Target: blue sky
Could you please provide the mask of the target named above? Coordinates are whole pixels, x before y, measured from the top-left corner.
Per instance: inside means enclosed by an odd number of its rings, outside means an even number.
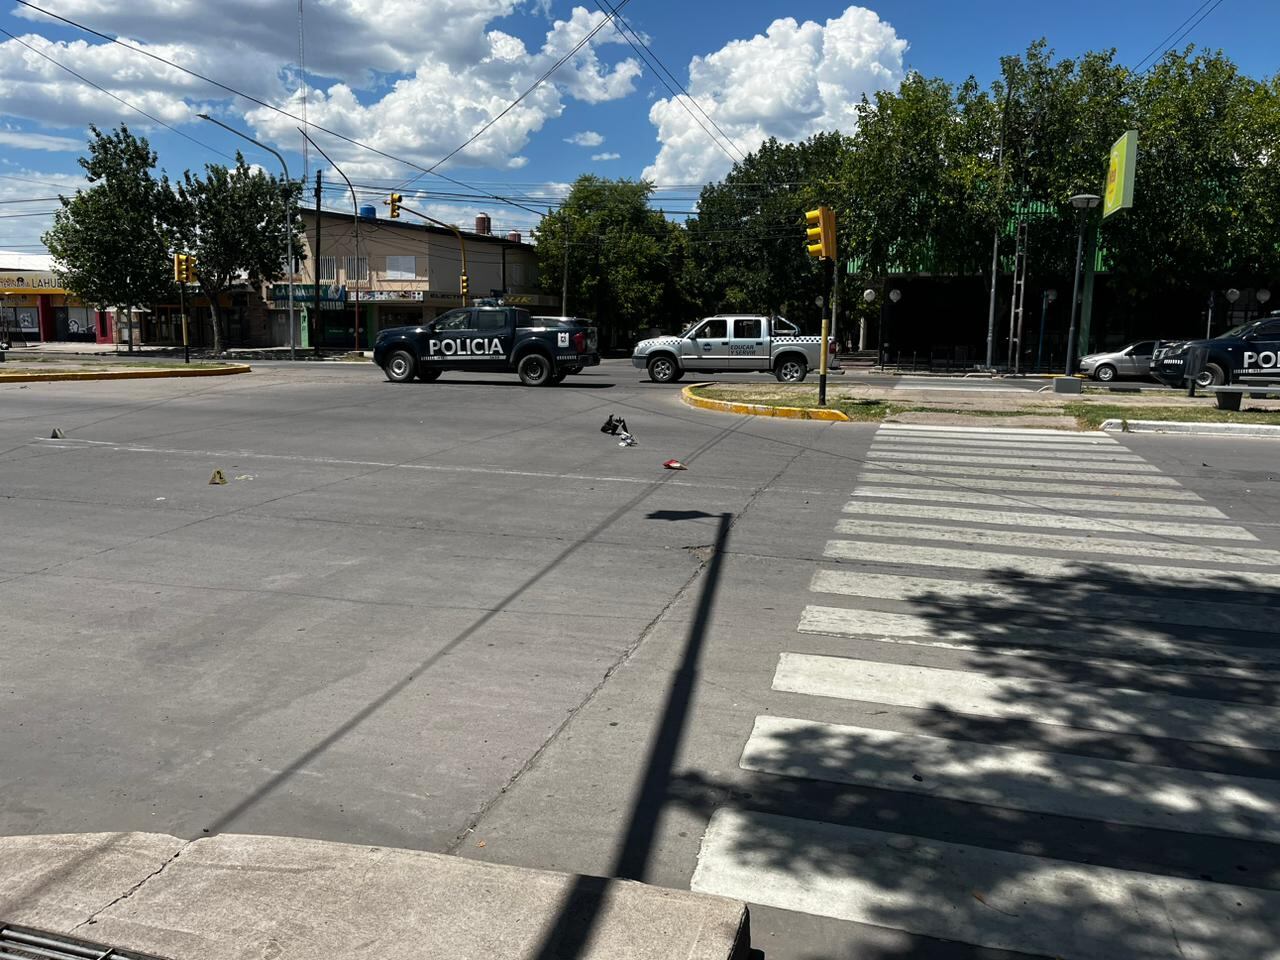
[[[863,92],[894,85],[907,69],[959,81],[972,74],[985,84],[997,74],[999,58],[1044,35],[1061,56],[1114,46],[1120,61],[1133,66],[1197,10],[1209,12],[1182,42],[1225,50],[1246,73],[1264,77],[1277,71],[1274,38],[1280,34],[1280,5],[1273,0],[1166,0],[1162,2],[1007,0],[889,0],[858,5],[802,0],[784,4],[744,0],[627,0],[620,14],[732,141],[720,145],[663,86],[658,75],[608,23],[543,85],[440,171],[474,187],[544,210],[581,173],[654,179],[666,209],[691,209],[699,185],[724,174],[736,150],[751,150],[767,135],[789,140],[849,123],[849,108]],[[427,167],[458,146],[605,19],[597,0],[364,0],[334,4],[303,0],[308,119]],[[8,0],[0,14],[0,26],[18,39],[0,36],[0,248],[37,252],[53,204],[43,198],[74,189],[80,177],[76,163],[89,122],[108,129],[122,121],[150,138],[169,174],[221,161],[242,145],[249,159],[275,171],[275,160],[196,117],[202,110],[282,149],[295,176],[305,167],[295,120],[240,99],[115,44],[49,20]],[[295,114],[301,114],[297,0],[36,0],[44,8],[138,45]],[[534,226],[535,214],[491,199],[452,202],[439,193],[462,189],[425,175],[402,189],[433,214],[465,224],[484,209],[500,229]],[[361,200],[374,201],[418,171],[312,130],[325,149],[361,187]],[[109,90],[102,93],[49,62],[52,58]],[[172,126],[170,131],[119,102],[124,99]],[[335,191],[325,201],[338,209],[347,201]],[[312,177],[318,157],[306,157]]]

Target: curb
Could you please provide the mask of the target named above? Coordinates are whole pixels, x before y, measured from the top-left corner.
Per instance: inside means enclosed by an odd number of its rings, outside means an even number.
[[[1099,426],[1102,431],[1115,432],[1173,433],[1227,436],[1262,437],[1280,438],[1280,425],[1218,422],[1182,422],[1108,419]]]
[[[251,372],[251,366],[244,364],[235,364],[212,368],[176,369],[124,371],[81,371],[57,373],[9,374],[0,373],[0,383],[46,382],[63,381],[149,379],[193,377],[226,376]]]
[[[681,393],[682,402],[689,406],[721,412],[753,416],[766,416],[793,419],[848,422],[850,418],[842,412],[835,410],[766,405],[717,400],[698,396],[692,393],[695,388],[714,384],[705,383],[686,386]]]

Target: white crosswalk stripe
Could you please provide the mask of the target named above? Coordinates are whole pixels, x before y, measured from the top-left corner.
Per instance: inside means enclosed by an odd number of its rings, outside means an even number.
[[[1223,547],[1196,543],[1192,544],[1169,542],[1156,543],[1110,538],[1087,534],[1050,534],[1011,530],[998,530],[874,520],[844,519],[837,523],[836,532],[856,537],[884,537],[914,540],[937,540],[945,542],[1066,552],[1079,552],[1202,562],[1268,565],[1280,561],[1280,551],[1244,546]]]
[[[1165,517],[1196,517],[1210,519],[1225,519],[1225,513],[1207,504],[1157,503],[1125,501],[1114,499],[1080,498],[1040,495],[1032,493],[993,494],[974,490],[904,487],[880,487],[867,485],[856,487],[852,494],[866,504],[868,498],[910,500],[929,502],[1002,507],[1009,509],[1034,508],[1099,514],[1150,515]]]
[[[1074,514],[1013,512],[1007,500],[1004,510],[987,510],[894,503],[878,503],[855,499],[843,507],[844,513],[881,517],[905,518],[991,524],[1002,526],[1022,526],[1040,529],[1086,530],[1101,533],[1216,539],[1230,539],[1236,541],[1257,541],[1256,537],[1240,526],[1091,517]]]
[[[985,475],[992,471],[978,471],[976,476],[952,477],[931,476],[922,474],[945,472],[937,468],[916,470],[914,465],[908,470],[902,465],[894,465],[893,472],[865,471],[859,475],[859,480],[865,483],[905,484],[913,487],[928,486],[957,490],[968,489],[1079,495],[1086,492],[1101,497],[1124,497],[1150,500],[1201,501],[1201,497],[1193,491],[1167,486],[1162,488],[1109,486],[1114,480],[1109,475],[1103,484],[1091,474],[1086,486],[1080,483],[1046,482],[1030,479],[992,479]],[[1020,471],[1019,476],[1036,477],[1035,471]],[[890,465],[884,464],[877,467],[886,468]]]
[[[1077,455],[1066,457],[1017,456],[1007,459],[1007,465],[1020,467],[1041,466],[1058,468],[1069,467],[1087,467],[1094,472],[1137,473],[1156,473],[1158,468],[1134,458],[1121,457],[1105,454],[1098,454],[1088,458]],[[946,451],[928,452],[885,450],[874,446],[865,457],[870,461],[899,461],[919,463],[942,463],[990,465],[992,461],[990,456],[958,454]]]
[[[757,714],[739,761],[743,772],[790,786],[788,802],[732,803],[713,812],[699,852],[692,888],[798,912],[900,929],[912,934],[1071,960],[1242,957],[1280,960],[1280,807],[1280,700],[1280,553],[1109,435],[886,423],[880,427],[823,555],[831,563],[814,572],[796,634],[779,649],[771,687],[786,706]],[[849,790],[860,791],[850,807],[812,806]],[[1199,871],[1182,864],[1180,849],[1204,842],[1195,856]],[[1047,817],[1044,837],[1021,836]]]
[[[1087,617],[1092,621],[1139,622],[1272,633],[1280,619],[1280,597],[1273,606],[1256,606],[1161,597],[1157,599],[1135,596],[1088,596],[1088,588],[1052,580],[1030,583],[953,580],[840,570],[823,569],[815,572],[810,584],[810,591],[855,597],[895,600],[923,606],[973,608],[983,604],[1010,613],[1025,611],[1069,617],[1078,624],[1086,597],[1088,602]]]

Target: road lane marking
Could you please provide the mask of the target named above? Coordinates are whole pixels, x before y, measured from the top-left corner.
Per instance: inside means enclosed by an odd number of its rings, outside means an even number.
[[[986,426],[979,427],[925,424],[911,424],[896,423],[880,425],[876,434],[934,434],[968,436],[1004,436],[1014,438],[1059,438],[1071,440],[1086,439],[1096,439],[1100,441],[1115,440],[1108,434],[1101,431],[1082,431]]]
[[[1131,498],[1149,500],[1203,501],[1201,497],[1192,491],[1181,488],[1165,487],[1159,488],[1116,486],[1108,486],[1096,483],[1064,482],[1045,482],[1017,479],[991,479],[980,476],[966,477],[934,477],[904,472],[876,473],[874,467],[884,468],[888,465],[874,464],[856,477],[860,484],[887,484],[895,487],[936,487],[950,492],[992,490],[1037,493],[1070,494],[1079,495],[1086,492],[1102,498]]]
[[[1269,598],[1248,588],[1280,589],[1280,575],[1255,572],[1225,571],[1218,567],[1181,567],[1091,560],[1086,558],[1054,558],[1011,553],[871,541],[831,540],[825,547],[824,556],[830,559],[879,564],[886,563],[1000,572],[1009,577],[1071,578],[1097,586],[1101,577],[1117,578],[1122,583],[1133,580],[1147,586],[1162,586],[1171,582],[1190,584],[1196,587],[1231,593],[1252,604]]]
[[[894,600],[918,605],[965,608],[975,603],[991,605],[993,613],[1013,612],[1054,613],[1079,619],[1082,608],[1092,624],[1111,619],[1249,631],[1272,634],[1280,617],[1280,606],[1263,607],[1214,602],[1108,594],[1091,594],[1088,586],[1058,584],[1052,581],[968,581],[822,569],[815,572],[809,585],[812,592],[855,597]]]
[[[1065,622],[1059,628],[1002,623],[979,626],[969,623],[917,615],[810,605],[803,611],[798,630],[803,633],[870,640],[877,642],[976,652],[1011,657],[1027,657],[1089,663],[1103,669],[1119,682],[1152,680],[1154,671],[1170,674],[1223,677],[1236,680],[1278,680],[1280,676],[1259,675],[1259,671],[1280,670],[1280,652],[1272,648],[1238,645],[1216,632],[1199,643],[1169,637],[1167,632],[1127,623],[1081,632],[1078,623]],[[1151,663],[1154,658],[1170,658],[1167,662]]]
[[[989,477],[997,477],[1038,481],[1077,481],[1092,485],[1099,482],[1107,484],[1149,484],[1155,486],[1176,487],[1180,485],[1177,479],[1153,473],[1133,474],[1108,472],[1104,475],[1091,471],[1077,471],[1043,468],[1005,468],[988,465],[990,461],[969,465],[942,463],[919,463],[878,461],[872,458],[865,463],[868,470],[890,470],[908,474]]]
[[[1129,533],[1158,536],[1257,541],[1257,537],[1241,526],[1199,523],[1181,523],[1146,520],[1107,519],[1054,513],[1028,513],[1005,510],[981,510],[910,504],[869,502],[865,500],[853,500],[843,507],[844,513],[865,515],[1029,527],[1037,529],[1084,530],[1105,533]]]
[[[1074,449],[1129,452],[1129,448],[1108,437],[1104,438],[1048,437],[968,436],[948,434],[902,434],[877,431],[873,442],[918,447],[934,445],[964,447],[970,448],[988,446],[1004,450],[1028,448],[1037,450]]]
[[[842,519],[836,524],[836,532],[857,537],[879,537],[1041,550],[1070,551],[1099,554],[1232,564],[1269,565],[1280,563],[1280,551],[1250,546],[1218,546],[1199,543],[1165,543],[1118,539],[1082,534],[1056,534],[872,520]]]
[[[903,930],[914,934],[1065,960],[1097,960],[1109,957],[1142,960],[1249,958],[1276,960],[1280,955],[1280,892],[1092,865],[723,807],[714,813],[704,836],[690,886],[694,890],[793,911]]]
[[[1031,493],[1006,495],[957,489],[923,489],[892,487],[877,487],[868,485],[856,487],[851,495],[856,497],[918,500],[939,503],[986,505],[1009,508],[1016,507],[1035,507],[1050,510],[1062,510],[1082,513],[1118,513],[1123,514],[1228,519],[1225,513],[1212,506],[1196,504],[1131,502],[1105,499],[1087,499],[1036,495]]]
[[[1088,463],[1089,472],[1066,474],[1028,472],[1023,467],[1043,467],[1061,471],[1064,467],[1084,465],[1018,456],[1011,456],[997,460],[990,457],[957,456],[945,454],[905,453],[881,453],[871,450],[864,456],[867,461],[892,462],[896,470],[899,461],[909,465],[920,464],[912,469],[927,470],[937,469],[943,472],[982,472],[999,476],[1042,475],[1047,478],[1098,479],[1097,474],[1105,473],[1107,482],[1153,482],[1173,485],[1178,483],[1177,479],[1151,476],[1159,473],[1159,467],[1141,462],[1126,464]],[[933,463],[946,464],[966,464],[971,466],[949,470],[933,467]],[[988,470],[998,464],[1013,467],[1021,463],[1017,473],[1010,473],[1004,468]],[[1143,474],[1132,479],[1116,477],[1112,474]]]
[[[931,667],[783,652],[772,685],[778,691],[973,716],[1015,720],[1101,732],[1155,737],[1267,750],[1280,749],[1280,708],[1232,703],[1123,688],[1105,688],[1019,677],[1001,677]]]
[[[1280,781],[1099,758],[774,716],[758,716],[740,760],[741,769],[782,776],[899,791],[1039,813],[1205,835],[1280,843]]]
[[[1056,445],[1038,448],[1006,446],[1002,447],[965,445],[951,443],[925,444],[917,441],[903,442],[878,437],[868,449],[875,453],[917,454],[980,455],[988,462],[994,457],[1020,462],[1027,456],[1064,461],[1075,461],[1083,463],[1106,462],[1143,462],[1141,457],[1129,453],[1122,448],[1115,449],[1077,448]]]

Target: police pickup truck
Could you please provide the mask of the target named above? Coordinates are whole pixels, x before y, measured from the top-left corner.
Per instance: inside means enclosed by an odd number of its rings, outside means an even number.
[[[709,372],[770,371],[782,382],[800,383],[810,370],[819,368],[823,346],[819,336],[800,336],[797,327],[781,317],[758,315],[716,315],[693,323],[678,337],[661,337],[643,340],[634,347],[632,362],[635,367],[646,370],[651,380],[658,383],[675,382],[682,378],[686,371]],[[833,340],[828,342],[829,368],[836,369]]]
[[[1182,387],[1186,381],[1189,361],[1194,351],[1198,369],[1191,372],[1197,387],[1268,385],[1280,384],[1280,311],[1274,311],[1266,317],[1239,325],[1213,339],[1172,342],[1159,345],[1153,357],[1151,375],[1169,386]]]
[[[494,371],[515,372],[526,386],[558,384],[567,376],[599,363],[596,328],[577,318],[531,316],[527,309],[504,306],[474,306],[455,309],[424,325],[382,329],[374,345],[373,360],[392,382],[405,382],[415,377],[427,383],[438,379],[445,370]]]

